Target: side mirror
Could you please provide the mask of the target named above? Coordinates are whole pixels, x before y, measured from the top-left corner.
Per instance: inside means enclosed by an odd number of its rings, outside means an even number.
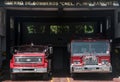
[[[17,49],[15,47],[11,47],[10,50],[10,52],[12,55],[17,53]]]
[[[67,49],[70,54],[70,47],[71,49],[70,44],[70,42],[67,46]]]
[[[53,47],[50,46],[49,49],[49,54],[53,54]]]
[[[110,43],[114,42],[112,41],[114,40],[110,39]]]
[[[14,51],[14,54],[18,53],[17,52],[16,48]]]
[[[10,53],[13,54],[14,50],[12,46],[10,49]]]

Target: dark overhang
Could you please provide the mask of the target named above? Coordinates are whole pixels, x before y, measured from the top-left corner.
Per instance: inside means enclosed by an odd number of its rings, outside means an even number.
[[[8,9],[22,9],[26,10],[24,9],[31,10],[57,10],[59,8],[64,8],[64,10],[93,10],[98,9],[96,10],[101,9],[105,9],[103,10],[108,9],[115,9],[120,7],[120,1],[118,0],[0,0],[0,6],[5,8]]]

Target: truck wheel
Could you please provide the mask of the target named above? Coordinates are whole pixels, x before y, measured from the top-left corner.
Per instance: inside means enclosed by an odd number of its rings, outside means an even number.
[[[49,80],[50,76],[49,78],[49,74],[43,74],[43,79],[45,80]]]
[[[16,75],[14,74],[10,74],[10,76],[11,80],[15,80],[16,79]]]
[[[49,76],[52,76],[52,72],[49,72]]]
[[[49,80],[53,79],[52,78],[52,72],[49,72],[48,77],[49,75]]]
[[[75,74],[71,73],[71,77],[74,77],[74,75]]]
[[[76,76],[76,74],[75,73],[71,73],[71,77],[74,79]]]

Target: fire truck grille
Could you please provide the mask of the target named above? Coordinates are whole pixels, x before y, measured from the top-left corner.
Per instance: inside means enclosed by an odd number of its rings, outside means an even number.
[[[97,57],[93,56],[89,56],[91,57],[85,57],[84,62],[85,65],[98,65],[98,61]]]
[[[38,64],[16,64],[18,65],[14,65],[17,67],[38,67]]]
[[[20,63],[38,63],[42,62],[42,58],[40,57],[16,57],[15,60],[15,62]]]

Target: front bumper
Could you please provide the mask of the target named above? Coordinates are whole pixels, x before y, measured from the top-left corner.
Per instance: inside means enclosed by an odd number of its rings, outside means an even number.
[[[48,73],[47,68],[13,68],[12,70],[11,68],[11,73],[47,73],[47,71]]]
[[[102,73],[111,73],[112,71],[112,67],[111,66],[107,66],[101,65],[102,66],[96,65],[87,65],[83,66],[71,66],[70,68],[70,72],[73,73],[90,73],[88,72],[95,73],[93,72],[97,73],[99,72]]]

